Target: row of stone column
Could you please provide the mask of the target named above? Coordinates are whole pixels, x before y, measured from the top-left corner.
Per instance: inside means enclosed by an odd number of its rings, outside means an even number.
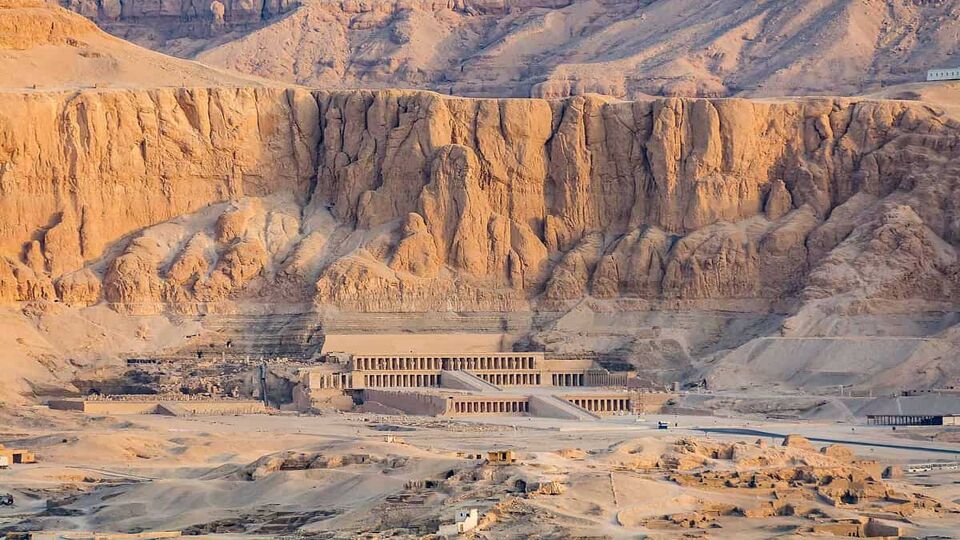
[[[619,387],[627,385],[627,377],[626,373],[610,373],[603,370],[591,370],[586,373],[584,386],[615,386]]]
[[[379,387],[435,387],[439,386],[440,380],[440,375],[436,374],[368,374],[364,376],[364,383],[366,387],[376,388]]]
[[[630,398],[573,398],[568,401],[582,408],[595,413],[616,412],[630,411]]]
[[[467,371],[482,370],[527,370],[536,369],[534,357],[510,357],[488,356],[481,356],[479,357],[452,357],[445,360],[443,369],[448,370],[463,370]]]
[[[314,374],[310,377],[317,377],[317,381],[314,386],[317,388],[330,388],[341,389],[349,387],[348,380],[348,375],[344,373],[335,373],[329,374]]]
[[[530,386],[539,385],[541,380],[541,373],[482,373],[477,376],[489,383],[499,386]]]
[[[442,369],[442,358],[436,357],[354,357],[354,369],[361,371],[371,370],[388,371],[394,371],[413,370],[426,371],[434,370],[438,371]]]
[[[454,401],[454,412],[458,414],[516,414],[528,412],[528,403],[524,401]]]
[[[585,386],[585,377],[583,373],[554,373],[552,376],[552,384],[555,386]]]
[[[868,417],[868,424],[885,425],[937,425],[938,417],[933,416],[903,415],[872,415]]]

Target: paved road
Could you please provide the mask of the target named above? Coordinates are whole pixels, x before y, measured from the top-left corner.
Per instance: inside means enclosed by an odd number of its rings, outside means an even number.
[[[811,441],[829,443],[896,449],[901,450],[938,453],[954,455],[960,455],[960,450],[955,449],[891,443],[873,442],[858,440],[811,437],[805,437]],[[734,435],[745,435],[763,437],[785,438],[786,436],[782,434],[772,432],[742,428],[694,428],[695,430],[707,433],[712,433]]]

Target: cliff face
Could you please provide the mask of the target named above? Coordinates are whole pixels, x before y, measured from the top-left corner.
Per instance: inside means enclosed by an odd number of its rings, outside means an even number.
[[[0,249],[8,262],[0,272],[0,296],[6,301],[62,297],[67,301],[75,294],[74,283],[93,290],[102,273],[100,267],[83,268],[102,259],[118,240],[143,228],[196,211],[214,202],[284,191],[302,202],[308,197],[310,179],[313,174],[319,133],[316,100],[307,92],[258,89],[218,89],[56,93],[0,94],[0,212]],[[84,294],[87,301],[96,301],[97,295]],[[62,290],[58,296],[53,289],[54,282]]]
[[[213,21],[220,10],[221,23],[239,24],[257,22],[293,9],[297,3],[289,0],[176,0],[172,1],[148,0],[138,0],[122,2],[118,0],[67,0],[60,3],[64,6],[90,18],[102,21],[134,21],[174,19],[181,23],[187,23],[192,20]],[[220,4],[222,8],[213,8],[214,4]]]
[[[837,99],[761,102],[741,100],[664,99],[642,102],[609,102],[587,96],[561,100],[469,100],[416,92],[317,92],[259,89],[114,91],[78,94],[2,94],[0,110],[0,212],[11,217],[0,222],[0,297],[5,302],[57,299],[77,306],[105,301],[122,311],[228,309],[232,302],[309,301],[359,311],[493,311],[561,308],[586,298],[617,302],[621,308],[749,303],[764,309],[787,302],[838,302],[836,309],[867,311],[907,300],[955,303],[958,299],[960,126],[942,113],[918,103]]]

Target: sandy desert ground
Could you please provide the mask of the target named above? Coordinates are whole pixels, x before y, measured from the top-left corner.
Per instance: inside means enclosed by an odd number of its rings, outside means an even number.
[[[752,422],[724,418],[673,416],[619,417],[591,423],[526,418],[456,421],[421,417],[384,417],[356,414],[168,418],[156,416],[92,417],[34,409],[17,412],[0,439],[6,445],[35,448],[39,462],[0,471],[0,492],[13,492],[17,505],[0,509],[0,530],[59,529],[125,532],[170,531],[225,537],[241,534],[264,538],[294,533],[311,538],[426,538],[459,509],[477,507],[485,517],[476,538],[763,538],[804,536],[814,527],[873,517],[916,537],[952,537],[960,525],[960,471],[908,474],[883,480],[878,472],[888,466],[957,459],[960,444],[938,441],[913,442],[901,435],[915,430],[819,423]],[[780,471],[815,471],[821,486],[807,487],[799,480],[764,487],[756,477]],[[782,439],[772,434],[843,440],[850,452],[818,450],[828,443],[781,445]],[[462,455],[507,448],[517,451],[518,463],[498,466]],[[713,473],[758,483],[755,487],[696,486],[690,479]],[[832,503],[828,485],[849,473],[860,474],[841,502]],[[925,503],[905,511],[893,499],[903,497]],[[705,433],[725,429],[755,430],[769,435]],[[657,419],[671,423],[670,430],[655,429]],[[792,510],[783,512],[777,499],[786,500]]]

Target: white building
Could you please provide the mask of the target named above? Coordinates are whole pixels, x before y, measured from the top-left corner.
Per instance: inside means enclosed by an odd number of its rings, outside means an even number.
[[[960,80],[960,67],[956,68],[941,68],[929,70],[927,73],[927,81],[957,80]]]
[[[438,531],[438,536],[445,537],[453,537],[472,530],[477,527],[479,520],[479,511],[475,508],[468,510],[461,510],[457,512],[455,523],[451,524],[441,524]]]

